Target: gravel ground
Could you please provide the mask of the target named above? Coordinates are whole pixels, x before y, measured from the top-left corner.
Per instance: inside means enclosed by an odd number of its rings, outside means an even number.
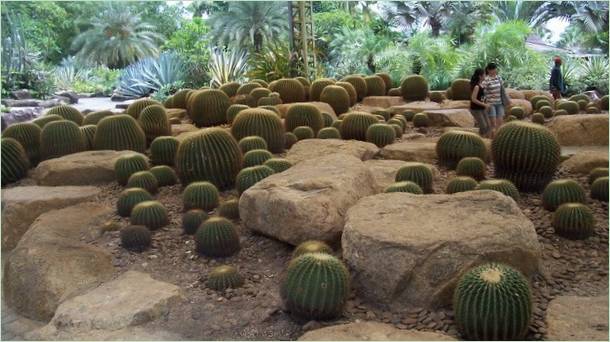
[[[407,306],[401,311],[391,311],[361,300],[352,293],[342,318],[328,322],[302,321],[292,317],[283,310],[279,295],[279,279],[292,251],[292,246],[250,232],[235,221],[241,237],[241,251],[235,256],[222,259],[212,259],[197,255],[192,238],[182,233],[181,222],[182,209],[180,185],[162,188],[155,197],[169,210],[171,224],[154,233],[152,248],[140,253],[127,251],[120,246],[119,231],[111,231],[93,243],[112,252],[114,265],[121,271],[138,270],[149,273],[156,279],[176,284],[184,290],[186,301],[173,309],[169,315],[147,325],[179,333],[186,339],[201,340],[232,339],[277,340],[297,339],[304,331],[324,326],[350,322],[359,319],[390,323],[399,328],[443,332],[459,337],[450,307],[432,311]],[[543,274],[536,276],[531,282],[534,298],[533,319],[527,338],[531,340],[544,339],[546,334],[545,311],[550,300],[562,295],[598,296],[608,293],[608,204],[592,200],[587,203],[595,212],[596,224],[595,235],[584,241],[572,241],[556,236],[550,224],[552,215],[541,207],[540,194],[523,194],[518,204],[526,215],[534,224],[543,248],[542,266]],[[223,264],[236,265],[246,280],[245,286],[222,294],[206,289],[205,283],[208,272],[214,267]],[[105,186],[99,200],[113,207],[122,188],[116,184]],[[435,193],[443,193],[448,180],[455,176],[455,172],[439,167],[441,178],[435,185]],[[560,170],[556,178],[576,178],[588,193],[589,187],[586,177],[578,177]],[[430,136],[438,136],[442,132],[437,129],[409,129],[405,133],[418,131]],[[235,191],[221,193],[222,200],[238,197]],[[116,216],[117,228],[127,225],[129,220]],[[493,175],[493,168],[488,166],[488,175]]]

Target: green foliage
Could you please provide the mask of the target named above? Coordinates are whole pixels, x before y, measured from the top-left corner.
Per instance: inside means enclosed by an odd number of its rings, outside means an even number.
[[[284,171],[292,167],[292,163],[287,160],[288,159],[280,158],[270,158],[263,163],[263,165],[268,167],[272,169],[275,173],[279,173]]]
[[[309,320],[315,320],[330,319],[341,315],[349,294],[349,272],[340,260],[331,255],[324,253],[306,253],[292,260],[289,264],[286,271],[286,277],[282,283],[280,294],[286,306],[291,313]]]
[[[254,108],[241,111],[234,120],[231,129],[231,134],[238,140],[248,136],[261,136],[266,142],[270,152],[275,153],[281,153],[284,149],[284,127],[281,120],[278,115],[271,111],[258,108]]]
[[[195,234],[200,225],[209,218],[208,214],[204,211],[200,209],[191,209],[184,213],[182,217],[182,224],[183,230],[185,234],[191,235]]]
[[[240,249],[239,236],[233,224],[225,218],[219,217],[211,217],[203,223],[198,229],[194,236],[197,251],[202,254],[211,257],[227,257],[236,254]]]
[[[485,180],[479,183],[478,190],[490,190],[497,191],[516,200],[520,198],[519,190],[517,188],[511,181],[504,179],[488,179],[490,180]]]
[[[422,189],[425,194],[430,193],[434,190],[432,189],[433,181],[433,175],[431,169],[426,165],[422,163],[411,163],[410,165],[404,166],[399,169],[396,174],[395,179],[396,182],[407,181],[411,181],[419,185]]]
[[[57,90],[71,90],[80,93],[101,93],[107,96],[111,95],[118,81],[120,74],[120,70],[116,69],[111,69],[105,66],[93,66],[80,63],[73,55],[62,60],[61,64],[53,69],[52,74]]]
[[[240,171],[236,178],[236,189],[240,195],[249,188],[254,185],[261,180],[273,174],[275,172],[270,167],[261,165],[254,166],[245,168]]]
[[[173,185],[178,182],[178,178],[175,172],[171,167],[164,165],[155,166],[150,169],[150,172],[154,175],[157,180],[160,187],[164,186]]]
[[[339,31],[334,34],[332,39],[329,44],[330,51],[329,56],[333,62],[329,66],[330,75],[345,75],[357,73],[376,73],[375,56],[381,52],[391,44],[391,40],[386,36],[380,35],[376,35],[371,28],[365,27],[353,29],[346,27],[342,27]]]
[[[264,164],[264,162],[274,157],[270,152],[265,149],[254,149],[249,151],[244,154],[243,163],[243,168]]]
[[[461,176],[467,176],[475,179],[476,180],[480,180],[485,178],[486,171],[486,167],[485,163],[481,158],[475,157],[466,157],[461,159],[458,163],[456,167],[456,175]]]
[[[285,117],[285,126],[287,131],[293,131],[296,127],[303,126],[307,126],[311,128],[315,134],[322,128],[324,127],[324,122],[320,110],[315,105],[306,103],[304,104],[293,104],[288,110]]]
[[[84,116],[74,107],[66,105],[59,105],[54,107],[53,107],[46,112],[45,115],[58,115],[64,119],[71,121],[75,123],[80,126],[84,120]]]
[[[379,122],[375,116],[365,112],[349,112],[342,121],[340,129],[342,139],[348,140],[352,139],[357,140],[366,141],[366,135],[368,127]]]
[[[250,78],[257,78],[264,79],[268,81],[272,81],[284,78],[290,77],[292,68],[290,57],[290,50],[288,44],[283,41],[274,41],[264,46],[261,51],[252,53],[249,57],[248,61],[249,69],[246,75]]]
[[[179,141],[175,137],[171,136],[160,136],[153,140],[150,146],[150,150],[151,160],[153,164],[158,165],[174,165],[175,156],[179,145]]]
[[[17,181],[26,176],[30,165],[25,151],[19,142],[12,138],[5,138],[3,137],[0,144],[1,148],[0,154],[1,160],[1,180],[2,186]]]
[[[333,250],[329,245],[322,241],[314,240],[310,240],[303,242],[297,246],[294,250],[292,256],[292,260],[304,254],[309,253],[323,253],[327,254],[332,255]]]
[[[131,210],[130,221],[132,225],[141,225],[146,227],[151,230],[156,230],[169,224],[169,220],[166,208],[158,201],[145,201],[139,203]]]
[[[378,147],[381,148],[389,144],[393,143],[396,138],[396,133],[394,129],[391,125],[379,123],[377,123],[369,126],[366,132],[366,141],[374,144]]]
[[[416,34],[410,38],[408,48],[411,55],[411,60],[415,59],[421,62],[421,71],[418,73],[425,78],[431,90],[443,90],[449,87],[452,81],[459,76],[457,72],[460,64],[464,59],[464,53],[453,47],[450,37],[446,36],[432,37],[426,32],[422,32]],[[421,93],[417,92],[419,98],[426,99]],[[473,68],[468,71],[472,73]]]
[[[581,203],[564,203],[558,207],[553,216],[552,226],[557,234],[569,239],[585,239],[594,234],[595,221],[593,213],[589,207]]]
[[[99,121],[94,138],[94,148],[97,150],[114,150],[118,151],[127,150],[132,150],[137,152],[144,153],[146,149],[146,137],[142,129],[134,118],[128,115],[122,114],[106,117]]]
[[[183,192],[183,205],[185,210],[196,209],[201,209],[207,212],[217,207],[219,202],[219,195],[217,187],[213,183],[203,181],[190,183]]]
[[[144,189],[140,188],[128,188],[121,192],[118,199],[117,204],[117,210],[118,214],[122,217],[129,217],[133,208],[138,204],[145,201],[153,201],[153,196]]]
[[[210,85],[213,87],[218,87],[223,84],[231,82],[238,82],[242,80],[247,68],[247,52],[235,49],[230,50],[226,50],[218,48],[211,49],[211,56],[208,68],[211,75]]]
[[[224,265],[215,268],[211,271],[208,277],[206,284],[207,287],[216,291],[223,291],[229,288],[238,288],[242,286],[244,282],[243,277],[239,274],[235,268],[231,266]]]
[[[399,192],[403,192],[415,194],[423,194],[423,190],[421,188],[417,183],[410,181],[400,181],[392,184],[385,188],[384,192],[386,193]]]
[[[40,159],[41,128],[35,124],[30,122],[25,123],[15,123],[6,128],[2,134],[2,138],[11,138],[16,140],[22,147],[24,149],[30,163],[33,166],[37,165]]]
[[[518,271],[506,265],[492,263],[479,266],[472,269],[460,279],[454,292],[453,307],[458,328],[466,338],[476,340],[516,340],[523,339],[528,330],[532,311],[532,297],[527,279]]]
[[[209,79],[206,69],[210,59],[210,52],[209,48],[210,44],[209,35],[209,28],[205,21],[200,18],[195,17],[191,20],[188,20],[183,22],[178,30],[174,31],[169,38],[163,45],[163,50],[171,50],[177,53],[189,64],[191,72],[185,77],[185,82],[194,87],[198,87],[204,85]]]
[[[341,134],[339,130],[337,128],[333,127],[326,127],[321,129],[318,133],[317,138],[320,139],[341,139]]]
[[[459,161],[466,157],[477,157],[483,160],[486,160],[487,150],[485,144],[479,135],[471,132],[454,131],[450,131],[443,134],[439,139],[436,145],[436,153],[440,164],[452,169],[456,167]]]
[[[450,180],[447,185],[446,191],[448,194],[452,194],[460,192],[470,191],[475,190],[478,184],[476,180],[470,177],[464,176],[459,176]]]
[[[147,190],[150,194],[154,194],[158,192],[159,183],[156,177],[149,171],[138,171],[133,173],[132,173],[127,182],[126,187],[129,188],[141,188]]]
[[[79,128],[74,122],[66,120],[49,122],[41,131],[40,152],[41,160],[45,160],[83,151],[86,150],[86,143],[83,135]]]
[[[146,226],[142,225],[129,225],[129,226],[122,228],[120,232],[121,245],[126,249],[139,251],[143,250],[147,248],[151,245],[152,239],[151,232]]]
[[[238,219],[240,218],[239,211],[239,201],[236,199],[232,199],[222,202],[218,208],[218,215],[229,219]]]
[[[608,175],[603,177],[598,177],[591,185],[590,194],[591,198],[604,202],[608,202],[608,187],[609,189]]]

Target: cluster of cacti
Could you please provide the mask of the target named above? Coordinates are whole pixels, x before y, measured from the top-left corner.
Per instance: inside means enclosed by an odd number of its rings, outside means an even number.
[[[391,125],[381,123],[377,123],[369,126],[366,132],[366,141],[372,143],[381,148],[389,144],[393,143],[396,138],[396,133],[394,129]]]
[[[274,174],[274,170],[267,166],[261,165],[254,166],[245,168],[240,171],[236,178],[236,189],[240,195],[249,188],[254,185],[261,180],[265,178]]]
[[[40,154],[41,160],[60,157],[66,155],[79,152],[86,150],[86,144],[85,139],[78,125],[71,121],[65,120],[49,122],[41,131],[40,142]]]
[[[266,88],[256,88],[251,91],[249,95],[253,99],[253,103],[255,107],[260,99],[265,97],[269,97],[272,91]]]
[[[132,174],[129,178],[126,185],[127,188],[141,188],[146,190],[150,193],[153,194],[157,193],[159,185],[157,178],[149,171],[139,171]]]
[[[333,251],[331,247],[323,241],[313,240],[310,240],[303,242],[297,246],[294,250],[292,255],[292,259],[296,258],[304,254],[309,253],[323,253],[327,254],[332,255]]]
[[[412,118],[412,120],[414,127],[426,127],[430,126],[430,120],[427,114],[425,113],[416,113]]]
[[[553,216],[552,226],[557,234],[569,239],[585,239],[594,233],[595,220],[591,209],[582,203],[564,203],[558,207]]]
[[[183,198],[183,204],[184,210],[197,209],[201,209],[207,211],[209,211],[217,207],[219,202],[219,193],[217,188],[213,183],[202,181],[194,182],[186,186],[182,196]]]
[[[543,106],[539,108],[538,111],[540,113],[545,117],[543,118],[552,118],[553,116],[553,109],[549,106]]]
[[[167,136],[171,134],[171,129],[166,111],[164,107],[160,105],[151,105],[141,110],[138,121],[144,132],[148,142],[150,142],[159,136]]]
[[[227,110],[231,104],[228,96],[222,91],[215,89],[210,89],[206,90],[198,91],[193,95],[191,96],[187,105],[187,113],[197,127],[207,127],[221,124],[226,122],[226,116]]]
[[[52,115],[48,115],[42,116],[36,119],[32,120],[32,122],[41,128],[42,128],[47,124],[51,122],[64,120],[61,116],[53,114]]]
[[[457,131],[450,131],[443,134],[439,139],[436,145],[436,152],[440,164],[449,168],[450,169],[454,169],[457,165],[459,161],[466,157],[476,157],[485,160],[487,153],[487,149],[481,137],[477,134],[471,132]]]
[[[178,183],[178,178],[176,173],[171,167],[164,165],[160,165],[158,166],[152,167],[149,171],[154,175],[158,182],[159,187],[173,185]]]
[[[578,103],[571,101],[564,101],[560,103],[559,103],[556,109],[560,109],[564,110],[569,114],[578,114],[579,112],[579,107]]]
[[[475,157],[465,157],[459,161],[456,167],[456,174],[459,176],[465,176],[473,178],[476,180],[481,180],[485,178],[486,171],[486,167],[485,163],[481,158]]]
[[[348,270],[338,258],[326,253],[306,253],[290,261],[286,271],[286,276],[281,285],[281,296],[286,306],[291,313],[309,320],[315,320],[330,319],[341,315],[350,291]]]
[[[608,202],[608,196],[609,196],[608,192],[609,182],[608,183],[609,176],[602,176],[604,177],[599,177],[591,184],[590,193],[591,198],[594,199],[605,202]]]
[[[176,163],[177,171],[182,183],[186,185],[195,181],[208,181],[212,183],[220,189],[225,189],[233,186],[237,174],[241,168],[242,162],[242,154],[235,139],[225,130],[221,128],[207,128],[185,138],[179,146],[176,156]],[[244,136],[253,135],[251,134],[245,134]]]
[[[179,140],[174,137],[170,136],[162,136],[154,139],[151,144],[150,147],[151,160],[153,164],[158,165],[174,165],[174,161],[179,144]]]
[[[97,125],[100,120],[106,117],[114,115],[113,111],[107,110],[103,110],[105,111],[100,111],[92,112],[86,115],[82,123],[84,125]]]
[[[152,239],[151,232],[146,226],[140,225],[134,225],[132,224],[121,229],[120,233],[121,245],[126,249],[140,251],[145,249],[151,245]]]
[[[284,78],[279,80],[278,80],[269,85],[269,89],[280,94],[280,97],[283,103],[301,102],[305,102],[305,89],[301,83],[297,80],[293,79]]]
[[[236,199],[229,199],[231,200],[224,201],[218,208],[218,215],[222,217],[224,217],[228,219],[238,219],[240,218],[239,211],[239,201]]]
[[[309,126],[316,133],[322,128],[324,127],[324,120],[319,109],[315,105],[304,103],[306,104],[295,104],[291,106],[286,113],[285,122],[286,131],[293,131],[296,127],[303,126]]]
[[[352,139],[357,140],[366,141],[366,133],[369,127],[374,124],[378,123],[378,119],[375,116],[365,112],[350,112],[345,116],[340,125],[340,129],[341,137],[346,140]]]
[[[264,149],[255,149],[249,151],[244,154],[243,159],[243,168],[264,164],[264,162],[274,157],[270,152]]]
[[[394,115],[391,119],[387,121],[387,123],[392,125],[395,124],[399,125],[403,130],[406,129],[407,125],[407,122],[405,118],[401,115]]]
[[[596,167],[589,172],[588,179],[588,183],[591,184],[598,178],[603,177],[608,177],[609,173],[609,169],[606,167]]]
[[[579,100],[575,102],[578,104],[579,110],[585,110],[589,102],[585,100]]]
[[[267,150],[267,145],[266,141],[262,138],[258,136],[250,136],[242,138],[240,141],[239,139],[238,145],[240,149],[244,154],[252,150],[256,150],[258,149],[263,150]]]
[[[193,89],[189,89],[188,88],[184,89],[181,89],[176,92],[172,97],[172,106],[173,108],[177,108],[186,109],[187,99],[187,94]]]
[[[452,82],[451,87],[451,100],[470,100],[472,91],[471,90],[470,80],[466,79],[457,79]]]
[[[290,132],[286,132],[284,136],[285,138],[285,147],[286,149],[290,149],[298,140],[298,138],[294,133]]]
[[[371,75],[371,76],[364,77],[365,83],[366,81],[367,91],[367,95],[365,96],[384,96],[386,93],[386,88],[385,83],[381,77],[375,75]]]
[[[536,112],[537,111],[541,108],[549,106],[548,107],[552,106],[551,101],[544,99],[543,100],[539,100],[533,108]]]
[[[534,113],[532,116],[531,121],[532,119],[532,123],[537,123],[535,124],[543,125],[544,123],[544,115],[541,113]]]
[[[161,105],[162,107],[162,103],[152,99],[145,99],[147,98],[143,99],[137,100],[128,105],[128,106],[125,111],[125,113],[135,119],[138,119],[140,114],[143,109],[149,106],[154,105]]]
[[[240,85],[238,82],[229,82],[224,84],[219,87],[219,90],[223,91],[228,97],[232,97],[236,95]]]
[[[352,84],[347,82],[342,82],[340,81],[335,83],[335,86],[337,86],[341,87],[347,92],[349,100],[349,103],[348,108],[351,106],[355,105],[357,102],[357,94],[356,90]],[[322,100],[324,102],[328,102],[323,100]]]
[[[432,189],[433,179],[433,174],[430,168],[426,165],[422,163],[418,163],[414,162],[409,165],[404,166],[399,169],[396,174],[395,179],[396,182],[408,181],[412,181],[420,186],[424,193],[430,193],[434,190]]]
[[[410,75],[403,80],[401,84],[401,93],[403,97],[406,101],[425,101],[428,95],[428,84],[425,78],[419,75]]]
[[[266,142],[271,153],[281,153],[284,149],[284,127],[278,115],[271,111],[258,108],[242,110],[235,119],[231,128],[232,135],[238,140],[248,136],[261,136]]]
[[[338,129],[337,129],[333,127],[325,127],[318,132],[317,138],[320,139],[341,139],[341,134]]]
[[[520,198],[519,190],[517,188],[510,180],[502,179],[491,179],[480,182],[477,188],[479,190],[490,190],[497,191],[516,200]]]
[[[1,180],[2,186],[17,181],[26,176],[30,165],[26,152],[18,141],[12,138],[1,138],[1,149],[0,153],[1,163],[0,165],[1,169]]]
[[[131,215],[132,208],[138,204],[145,201],[153,201],[153,196],[144,189],[140,188],[130,188],[123,191],[119,196],[117,203],[117,211],[119,215],[123,217],[127,217]]]
[[[190,235],[195,234],[200,225],[209,218],[208,214],[204,210],[198,209],[192,209],[185,212],[182,217],[182,227],[185,234]]]
[[[587,103],[591,100],[590,99],[587,95],[583,94],[575,94],[568,98],[569,101],[575,101],[573,102],[583,101]]]
[[[115,162],[114,167],[116,177],[119,184],[123,186],[127,184],[127,182],[131,175],[139,171],[144,171],[149,169],[149,165],[146,159],[143,155],[139,154],[129,154],[118,157]]]
[[[102,119],[98,124],[94,139],[94,148],[97,150],[132,150],[137,152],[144,153],[146,149],[146,137],[144,132],[135,119],[128,115],[114,115]]]
[[[447,185],[446,191],[448,194],[452,194],[460,192],[475,190],[478,184],[476,180],[470,177],[466,176],[459,176],[450,180]]]
[[[61,117],[66,120],[71,121],[80,126],[83,123],[84,117],[81,112],[77,109],[71,106],[65,105],[58,105],[48,110],[44,115],[57,115]]]
[[[142,225],[151,230],[155,230],[163,227],[169,224],[168,214],[166,208],[162,204],[157,201],[145,201],[139,203],[133,207],[130,217],[130,221],[132,225]]]
[[[509,179],[522,191],[540,191],[549,183],[556,171],[560,160],[560,147],[555,137],[549,130],[542,126],[521,121],[515,121],[504,125],[498,131],[492,143],[492,153],[495,166],[496,177]]]
[[[36,124],[29,122],[23,123],[15,123],[6,128],[2,134],[2,138],[12,138],[19,142],[25,151],[31,165],[33,166],[37,165],[40,159],[41,128]]]
[[[231,124],[232,123],[234,119],[240,111],[250,108],[249,106],[240,104],[232,104],[227,108],[226,115],[226,119],[227,123]]]
[[[257,82],[253,82],[251,81],[239,86],[236,91],[236,95],[248,95],[255,89],[260,88],[264,88]]]
[[[589,114],[595,114],[600,112],[599,108],[597,106],[593,105],[588,105],[585,109],[586,113]]]
[[[326,78],[322,78],[316,80],[311,84],[309,97],[311,102],[312,101],[320,101],[320,97],[323,90],[326,86],[333,85],[336,83],[333,79]]]
[[[384,189],[385,194],[386,193],[399,192],[403,192],[415,194],[423,194],[423,190],[422,189],[417,183],[410,181],[399,181],[401,182],[396,182],[390,185]]]
[[[310,139],[315,138],[315,134],[312,128],[308,126],[298,126],[300,127],[296,127],[293,131],[294,135],[296,136],[298,140]]]
[[[467,272],[459,281],[455,290],[453,300],[453,310],[458,327],[464,337],[473,340],[520,340],[525,338],[531,318],[532,306],[531,293],[527,279],[518,271],[506,265],[492,263],[476,267]]]
[[[523,119],[525,116],[525,111],[522,107],[518,106],[513,106],[509,111],[509,115],[511,115],[517,118],[518,119]]]
[[[320,101],[327,103],[332,107],[336,114],[340,114],[348,112],[350,107],[350,97],[347,91],[343,87],[336,85],[329,85],[324,88],[320,96]]]
[[[345,82],[349,83],[353,86],[356,91],[357,95],[357,101],[362,101],[363,98],[367,96],[368,91],[367,86],[367,84],[363,77],[358,75],[349,75],[341,79],[341,82]]]
[[[208,277],[206,284],[207,287],[216,291],[223,291],[229,288],[237,288],[241,287],[244,283],[244,279],[238,272],[236,268],[227,265],[223,265],[215,268],[211,271]]]
[[[559,179],[561,180],[556,180],[548,184],[544,190],[542,198],[543,207],[547,210],[553,211],[563,203],[585,203],[586,199],[585,190],[575,181],[571,179]]]
[[[239,252],[240,246],[239,237],[233,223],[227,219],[222,217],[212,217],[201,224],[195,234],[196,250],[201,254],[212,257],[227,257]]]

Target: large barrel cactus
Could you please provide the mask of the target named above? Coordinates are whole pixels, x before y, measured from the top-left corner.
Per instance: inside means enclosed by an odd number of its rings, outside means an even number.
[[[542,202],[545,209],[548,210],[553,211],[563,203],[585,203],[586,199],[585,191],[580,184],[571,179],[559,179],[561,180],[556,180],[548,184],[544,190],[542,197]]]
[[[227,123],[231,124],[238,113],[243,110],[249,108],[249,106],[240,104],[233,104],[228,107],[226,114],[226,119]]]
[[[401,84],[401,91],[403,98],[407,101],[425,101],[428,95],[428,84],[425,78],[419,75],[410,75],[403,80]]]
[[[269,85],[269,89],[280,94],[280,97],[283,103],[301,102],[305,102],[305,89],[302,84],[298,80],[286,78],[282,78]]]
[[[45,115],[57,115],[63,118],[63,119],[71,121],[80,126],[83,123],[84,117],[81,112],[77,109],[71,106],[65,105],[59,105],[54,107],[53,107],[46,112]]]
[[[0,168],[1,166],[1,180],[2,186],[17,181],[26,176],[30,165],[25,151],[19,142],[12,138],[1,138],[1,149],[0,153],[1,161]]]
[[[93,142],[96,130],[97,130],[97,126],[95,125],[86,125],[79,127],[82,133],[82,134],[85,141],[86,150],[90,150],[93,149]]]
[[[198,252],[204,255],[212,257],[228,257],[238,252],[240,248],[239,236],[232,222],[225,218],[221,217],[212,217],[201,224],[195,235],[196,248]]]
[[[348,94],[349,98],[349,106],[352,106],[356,104],[357,100],[357,93],[355,88],[351,83],[347,82],[336,82],[335,85],[338,86],[343,87],[341,88],[345,89]],[[339,114],[341,113],[336,113]]]
[[[135,119],[128,115],[115,115],[102,119],[98,124],[94,139],[94,148],[97,150],[132,150],[137,152],[144,153],[146,149],[146,137],[144,132]]]
[[[344,118],[341,123],[340,129],[341,137],[346,140],[352,139],[357,140],[366,141],[366,134],[368,127],[379,122],[375,116],[365,112],[349,112]]]
[[[229,82],[224,84],[219,87],[219,90],[223,91],[228,97],[232,97],[236,95],[240,85],[238,82]]]
[[[350,107],[350,97],[347,91],[343,87],[336,85],[329,85],[324,88],[320,96],[320,101],[327,103],[331,106],[337,115],[348,112]]]
[[[320,96],[323,90],[326,86],[333,85],[335,84],[335,80],[328,78],[322,78],[320,79],[314,80],[312,84],[311,84],[309,97],[311,102],[312,101],[320,101]]]
[[[366,134],[366,141],[372,143],[381,148],[389,144],[393,143],[396,138],[396,133],[394,129],[391,125],[381,123],[377,123],[372,125],[368,127]]]
[[[392,88],[392,81],[391,77],[388,73],[382,72],[380,73],[376,73],[375,75],[379,77],[383,80],[385,85],[386,93]]]
[[[176,92],[173,96],[173,107],[176,108],[186,109],[186,103],[187,105],[186,97],[189,91],[193,90],[191,89],[185,88],[187,89],[181,89]]]
[[[201,182],[193,182],[186,187],[183,193],[183,205],[185,210],[196,209],[201,209],[207,211],[209,211],[217,207],[219,202],[219,195],[217,187],[213,183],[203,181]]]
[[[422,163],[410,163],[412,164],[401,167],[397,172],[395,178],[395,182],[408,181],[412,181],[420,186],[424,193],[430,193],[433,191],[432,187],[433,183],[433,174],[430,168],[426,165]]]
[[[436,152],[440,164],[450,169],[455,169],[459,161],[466,157],[477,157],[483,160],[485,160],[487,156],[487,149],[483,141],[480,136],[472,132],[454,131],[450,131],[443,134],[439,139],[436,145]]]
[[[226,122],[226,112],[230,105],[229,97],[222,91],[215,89],[209,89],[207,90],[199,91],[190,98],[190,101],[187,106],[189,116],[197,127],[204,127],[218,125]]]
[[[152,99],[145,98],[145,99],[136,100],[129,105],[128,106],[125,112],[128,115],[135,119],[138,119],[140,114],[143,109],[149,106],[154,105],[161,105],[162,107],[162,103]]]
[[[355,89],[357,93],[357,101],[362,101],[363,98],[367,96],[368,91],[366,82],[362,76],[356,75],[350,75],[341,79],[342,82],[347,82],[351,84]]]
[[[101,119],[102,119],[106,117],[114,115],[113,111],[107,110],[102,111],[91,112],[85,116],[82,124],[85,125],[97,125]]]
[[[272,175],[275,172],[270,167],[262,165],[256,165],[258,166],[246,167],[240,171],[236,178],[236,189],[240,195],[249,188],[251,187],[261,180]]]
[[[285,278],[281,285],[281,296],[288,310],[295,315],[310,320],[332,319],[342,314],[350,290],[348,270],[338,258],[326,253],[306,253],[290,261]]]
[[[161,136],[154,139],[151,144],[150,147],[151,160],[153,164],[158,165],[174,165],[175,159],[176,154],[178,149],[179,143],[178,139],[172,136]]]
[[[557,109],[561,109],[566,111],[569,114],[578,114],[580,109],[578,103],[573,101],[563,101],[557,105]]]
[[[476,267],[465,274],[460,280],[455,290],[453,302],[453,308],[456,322],[460,331],[466,338],[474,340],[520,340],[525,338],[531,318],[532,306],[531,293],[527,279],[518,271],[506,265],[492,263]]]
[[[66,155],[79,152],[86,150],[86,144],[85,139],[79,127],[74,122],[66,120],[56,121],[47,124],[42,130],[41,135],[40,150],[41,160],[60,157]]]
[[[470,80],[466,79],[457,79],[452,82],[451,86],[451,90],[452,100],[470,100],[471,96],[471,89]]]
[[[143,130],[148,141],[150,142],[159,136],[167,136],[171,134],[171,129],[166,111],[164,107],[159,105],[151,105],[142,109],[138,121]]]
[[[370,76],[368,76],[363,79],[365,80],[367,87],[367,96],[384,96],[386,93],[386,88],[384,80],[381,77],[374,75]]]
[[[37,118],[31,121],[33,123],[40,127],[41,129],[47,124],[54,121],[59,121],[64,120],[61,116],[54,114],[50,114],[52,115],[45,115]]]
[[[548,129],[536,124],[519,121],[515,121],[506,124],[499,129],[492,143],[492,154],[495,166],[496,177],[510,179],[521,191],[530,192],[540,191],[549,183],[556,171],[560,161],[560,147],[555,137]]]
[[[286,131],[293,131],[296,127],[303,126],[310,126],[316,135],[320,129],[324,127],[324,122],[320,110],[315,106],[311,104],[305,103],[303,104],[295,104],[291,106],[288,110],[286,114],[285,121]]]
[[[31,122],[24,122],[22,123],[16,123],[6,128],[2,134],[2,138],[12,138],[19,142],[25,151],[32,166],[37,165],[40,159],[40,154],[41,128],[37,125]]]
[[[592,210],[582,203],[564,203],[558,207],[553,216],[552,226],[557,234],[569,239],[585,239],[594,233],[595,222]]]
[[[284,127],[281,120],[278,115],[271,111],[265,109],[255,108],[242,110],[235,118],[231,130],[231,134],[238,140],[248,136],[261,136],[266,142],[271,153],[281,153],[284,149]]]

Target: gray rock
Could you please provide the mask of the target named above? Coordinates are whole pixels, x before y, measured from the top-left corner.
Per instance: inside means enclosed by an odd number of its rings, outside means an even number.
[[[395,328],[391,325],[377,322],[367,321],[329,326],[307,332],[298,339],[300,341],[427,341],[456,340],[455,338],[441,333],[412,330],[402,330]]]
[[[18,100],[10,99],[4,99],[1,101],[5,106],[10,107],[38,107],[42,101],[43,100],[29,99],[16,99]]]
[[[608,341],[608,295],[595,297],[561,296],[552,300],[549,304],[546,312],[547,332],[547,340],[574,341],[580,340],[585,341]]]
[[[11,92],[11,96],[15,99],[19,100],[32,99],[32,97],[31,92],[27,89],[19,89],[21,90],[16,90]]]
[[[391,159],[407,161],[416,161],[430,164],[434,164],[437,158],[436,153],[436,143],[439,138],[420,138],[412,140],[405,140],[403,136],[403,141],[398,142],[388,145],[381,149],[380,156],[385,159]]]
[[[474,119],[472,115],[468,109],[440,109],[436,110],[425,110],[424,112],[430,120],[432,126],[440,126],[447,127],[445,126],[466,127],[464,128],[474,127]]]
[[[184,338],[173,332],[146,327],[136,326],[113,331],[109,330],[93,330],[85,331],[59,330],[52,326],[47,326],[24,335],[27,340],[40,340],[77,341],[180,341]]]
[[[63,97],[68,99],[70,104],[73,104],[78,103],[79,97],[75,92],[71,91],[64,91],[62,92],[56,93],[55,95]]]

